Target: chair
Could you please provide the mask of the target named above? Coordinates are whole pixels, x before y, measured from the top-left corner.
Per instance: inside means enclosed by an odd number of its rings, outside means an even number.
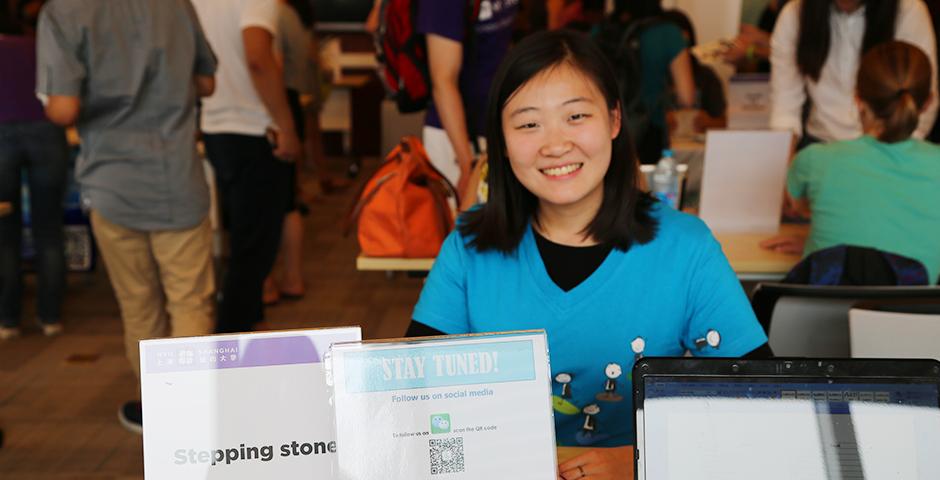
[[[849,312],[849,324],[851,355],[856,358],[931,358],[940,360],[940,303],[934,301],[913,303],[908,301],[902,302],[867,302],[855,305]]]
[[[752,299],[752,305],[758,319],[768,334],[770,346],[776,356],[797,357],[850,357],[850,345],[848,312],[858,301],[873,300],[927,299],[940,301],[940,288],[933,286],[900,287],[896,286],[859,287],[855,286],[814,286],[773,283],[760,283],[755,289]]]

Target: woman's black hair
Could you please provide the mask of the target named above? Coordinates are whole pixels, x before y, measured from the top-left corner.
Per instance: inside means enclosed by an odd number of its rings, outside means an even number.
[[[459,230],[478,251],[496,250],[509,254],[516,250],[529,224],[535,218],[539,200],[519,182],[511,168],[507,153],[502,121],[502,110],[511,97],[524,85],[539,74],[564,64],[570,65],[592,81],[605,98],[609,110],[621,109],[622,102],[616,74],[600,50],[587,36],[576,32],[562,30],[536,33],[525,39],[511,50],[497,71],[490,91],[486,115],[488,155],[488,181],[489,195],[487,203],[466,213],[459,224]],[[654,199],[640,190],[638,161],[627,128],[627,119],[622,118],[620,132],[613,141],[611,161],[603,180],[603,200],[595,217],[586,227],[583,233],[598,242],[609,244],[618,250],[627,251],[634,242],[642,244],[652,240],[656,234],[657,222],[651,215]]]
[[[831,43],[830,17],[834,9],[833,0],[803,0],[800,13],[800,25],[797,46],[797,64],[801,73],[814,81],[818,81],[827,58]],[[862,55],[876,45],[894,39],[899,0],[862,0],[865,10],[865,30],[862,47]]]
[[[697,36],[694,26],[688,16],[683,11],[676,9],[671,10],[667,10],[663,12],[663,18],[668,21],[674,24],[689,36],[688,47],[693,47],[697,45]]]

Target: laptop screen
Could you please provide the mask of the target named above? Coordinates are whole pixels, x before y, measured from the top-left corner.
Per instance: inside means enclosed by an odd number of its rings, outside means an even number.
[[[642,409],[637,409],[637,435],[641,450],[637,464],[639,477],[651,480],[682,479],[798,479],[813,480],[898,479],[939,479],[940,475],[940,395],[937,382],[909,380],[798,378],[744,378],[697,376],[650,376],[643,379],[644,398]]]

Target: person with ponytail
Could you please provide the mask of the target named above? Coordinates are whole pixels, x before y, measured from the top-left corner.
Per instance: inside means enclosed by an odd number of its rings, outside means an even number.
[[[863,57],[857,77],[855,100],[864,135],[857,139],[809,146],[797,155],[788,173],[787,189],[791,206],[800,211],[811,213],[811,231],[805,242],[793,237],[777,237],[762,244],[765,248],[806,255],[837,245],[850,245],[872,248],[918,260],[926,267],[931,282],[935,282],[940,272],[940,208],[940,146],[913,138],[923,113],[935,100],[931,92],[933,81],[932,67],[925,53],[909,43],[893,41],[872,47]]]
[[[927,8],[922,0],[795,0],[788,3],[781,12],[771,40],[772,85],[771,128],[791,131],[801,140],[801,147],[817,141],[827,142],[859,138],[862,133],[861,119],[852,99],[861,56],[876,45],[893,40],[906,41],[923,50],[929,60],[934,79],[928,89],[936,96],[936,50],[935,35]],[[924,138],[933,125],[937,112],[935,103],[921,113],[914,137]]]

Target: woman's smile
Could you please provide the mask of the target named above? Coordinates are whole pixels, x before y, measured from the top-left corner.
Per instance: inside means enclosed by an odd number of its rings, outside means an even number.
[[[579,172],[584,165],[584,163],[569,163],[558,166],[540,169],[540,171],[548,177],[556,180],[572,178]]]

